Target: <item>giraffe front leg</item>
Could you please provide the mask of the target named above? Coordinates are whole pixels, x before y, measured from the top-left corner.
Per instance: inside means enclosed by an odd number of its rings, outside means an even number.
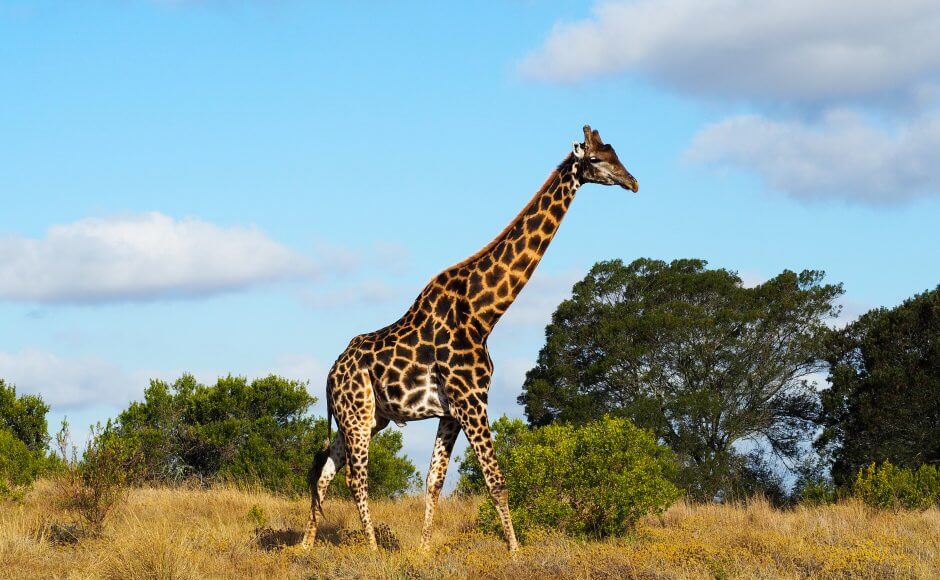
[[[422,548],[427,551],[430,545],[431,531],[434,516],[441,490],[443,486],[452,451],[460,429],[459,423],[451,418],[441,418],[438,429],[426,482],[427,488],[425,517],[422,538]]]
[[[360,428],[348,433],[347,450],[348,472],[348,485],[356,503],[360,518],[367,541],[372,550],[377,550],[377,543],[368,505],[368,454],[370,439],[370,429]]]
[[[301,545],[306,550],[314,543],[320,516],[322,516],[322,503],[330,483],[337,472],[344,464],[346,460],[346,452],[342,437],[338,435],[329,446],[316,454],[309,475],[312,496],[311,505],[311,513]]]
[[[508,491],[505,485],[505,480],[496,460],[487,415],[485,408],[470,408],[461,413],[460,422],[480,464],[488,490],[499,515],[504,535],[508,545],[510,553],[516,553],[518,549],[518,543],[515,535],[508,504]]]

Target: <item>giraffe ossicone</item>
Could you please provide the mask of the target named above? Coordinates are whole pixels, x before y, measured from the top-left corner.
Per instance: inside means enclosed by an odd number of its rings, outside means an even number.
[[[372,436],[393,421],[399,425],[421,419],[440,418],[427,480],[426,506],[422,545],[428,548],[433,518],[456,438],[463,431],[477,456],[489,492],[495,503],[510,552],[518,548],[510,516],[506,486],[494,455],[487,412],[487,395],[493,368],[486,344],[491,331],[528,281],[556,233],[579,187],[584,183],[615,185],[637,192],[638,182],[623,166],[613,148],[602,141],[598,132],[584,125],[584,142],[577,144],[507,227],[480,251],[434,276],[404,315],[391,325],[353,338],[328,373],[326,392],[329,425],[335,416],[339,432],[315,457],[310,473],[312,497],[311,516],[301,545],[309,548],[315,537],[321,512],[321,501],[333,476],[344,464],[348,466],[348,481],[370,547],[377,547],[368,505],[367,482],[368,447]]]

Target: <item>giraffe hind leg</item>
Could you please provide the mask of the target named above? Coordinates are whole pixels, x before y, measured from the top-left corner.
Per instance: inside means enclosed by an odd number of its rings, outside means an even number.
[[[373,428],[376,432],[388,424],[388,420],[375,417],[375,401],[371,378],[366,370],[352,371],[347,381],[337,381],[333,399],[333,411],[345,445],[347,470],[347,483],[357,507],[368,544],[373,549],[378,549],[368,504],[368,454]]]
[[[369,545],[373,550],[377,550],[377,542],[368,504],[368,452],[371,436],[370,429],[361,427],[351,430],[348,434],[347,462],[348,466],[348,485],[351,491],[358,510],[366,539]]]
[[[429,550],[431,535],[431,529],[438,501],[444,482],[453,447],[460,430],[459,422],[450,418],[442,418],[440,421],[434,446],[431,463],[427,477],[426,505],[425,518],[422,539],[422,549]]]

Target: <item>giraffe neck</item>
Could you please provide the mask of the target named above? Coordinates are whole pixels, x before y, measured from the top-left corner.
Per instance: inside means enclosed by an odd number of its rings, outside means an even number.
[[[488,334],[520,293],[544,255],[571,203],[580,185],[578,174],[578,160],[570,153],[512,222],[492,241],[476,254],[458,265],[468,268],[467,291],[466,297],[469,303],[471,316],[484,335]]]

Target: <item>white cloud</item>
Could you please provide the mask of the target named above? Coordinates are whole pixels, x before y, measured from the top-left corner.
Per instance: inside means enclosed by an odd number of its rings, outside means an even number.
[[[377,241],[364,248],[352,249],[323,242],[316,244],[316,254],[323,257],[321,261],[322,267],[336,275],[330,281],[318,280],[317,284],[304,287],[298,294],[300,301],[310,307],[318,309],[331,309],[354,306],[372,306],[398,302],[407,305],[417,292],[412,288],[406,289],[387,280],[397,280],[408,270],[411,261],[408,249],[396,242],[386,241]],[[381,278],[373,277],[381,274]]]
[[[272,367],[268,372],[290,379],[310,382],[313,387],[325,385],[327,369],[320,360],[313,356],[306,354],[288,353],[277,356]]]
[[[766,282],[768,279],[765,275],[758,271],[752,270],[738,271],[737,273],[742,282],[743,287],[748,288],[753,288]]]
[[[546,80],[568,82],[629,71],[685,93],[741,99],[818,103],[900,98],[912,100],[934,92],[940,73],[940,4],[934,0],[833,0],[825,2],[810,0],[642,0],[597,3],[590,19],[557,24],[542,45],[523,60],[520,68],[525,75]]]
[[[732,103],[751,102],[765,113],[731,117],[705,128],[695,138],[686,156],[701,162],[756,172],[770,187],[801,200],[831,198],[874,204],[902,203],[918,197],[940,193],[939,151],[940,137],[940,33],[940,3],[933,0],[901,0],[887,3],[874,0],[766,0],[640,0],[599,2],[588,19],[558,23],[543,43],[519,64],[524,75],[545,80],[568,82],[626,73],[687,95]],[[804,119],[796,121],[778,117],[781,110],[804,112]]]
[[[372,244],[370,252],[372,258],[370,265],[379,268],[383,271],[395,274],[400,274],[406,271],[410,264],[411,260],[411,254],[407,247],[397,242],[387,241],[380,241]]]
[[[755,115],[736,116],[704,128],[694,139],[686,154],[691,160],[754,171],[772,188],[804,200],[825,198],[861,201],[876,204],[896,203],[920,196],[940,193],[940,117],[926,117],[894,129],[879,128],[858,114],[846,110],[826,113],[815,125],[797,121],[778,121]]]
[[[844,298],[838,302],[841,309],[839,315],[835,318],[827,321],[827,325],[835,329],[841,329],[854,322],[862,315],[877,307],[877,306],[870,303],[852,299]]]
[[[50,227],[40,239],[15,236],[0,237],[0,299],[53,303],[122,301],[205,295],[240,289],[257,284],[310,275],[316,271],[311,260],[275,242],[255,227],[224,227],[192,218],[177,220],[157,212],[143,214],[106,218],[90,218]]]
[[[319,399],[314,411],[322,415],[326,413],[322,398],[328,368],[317,358],[308,354],[287,353],[276,356],[270,365],[256,369],[135,369],[129,371],[101,358],[92,356],[76,357],[61,356],[42,349],[28,348],[13,352],[0,352],[0,378],[17,386],[18,392],[41,395],[56,413],[81,409],[111,407],[122,408],[133,400],[140,400],[151,378],[173,382],[185,372],[192,374],[203,384],[214,384],[218,378],[231,374],[252,379],[274,374],[290,379],[309,382],[308,391]]]
[[[147,384],[142,377],[131,375],[115,365],[96,357],[65,358],[39,349],[24,349],[14,353],[0,352],[0,377],[17,386],[18,392],[40,395],[47,404],[57,411],[66,411],[93,405],[122,405],[139,396]]]
[[[388,303],[397,300],[404,300],[402,291],[380,280],[370,279],[329,289],[320,286],[304,290],[300,296],[301,301],[312,308],[325,309],[332,309],[353,306],[369,306]]]
[[[325,268],[341,276],[354,274],[364,269],[375,270],[395,275],[400,274],[406,270],[410,264],[410,254],[407,248],[397,242],[389,241],[380,241],[374,242],[365,248],[357,249],[341,246],[325,241],[321,241],[315,245],[316,254],[323,257],[322,261]]]

